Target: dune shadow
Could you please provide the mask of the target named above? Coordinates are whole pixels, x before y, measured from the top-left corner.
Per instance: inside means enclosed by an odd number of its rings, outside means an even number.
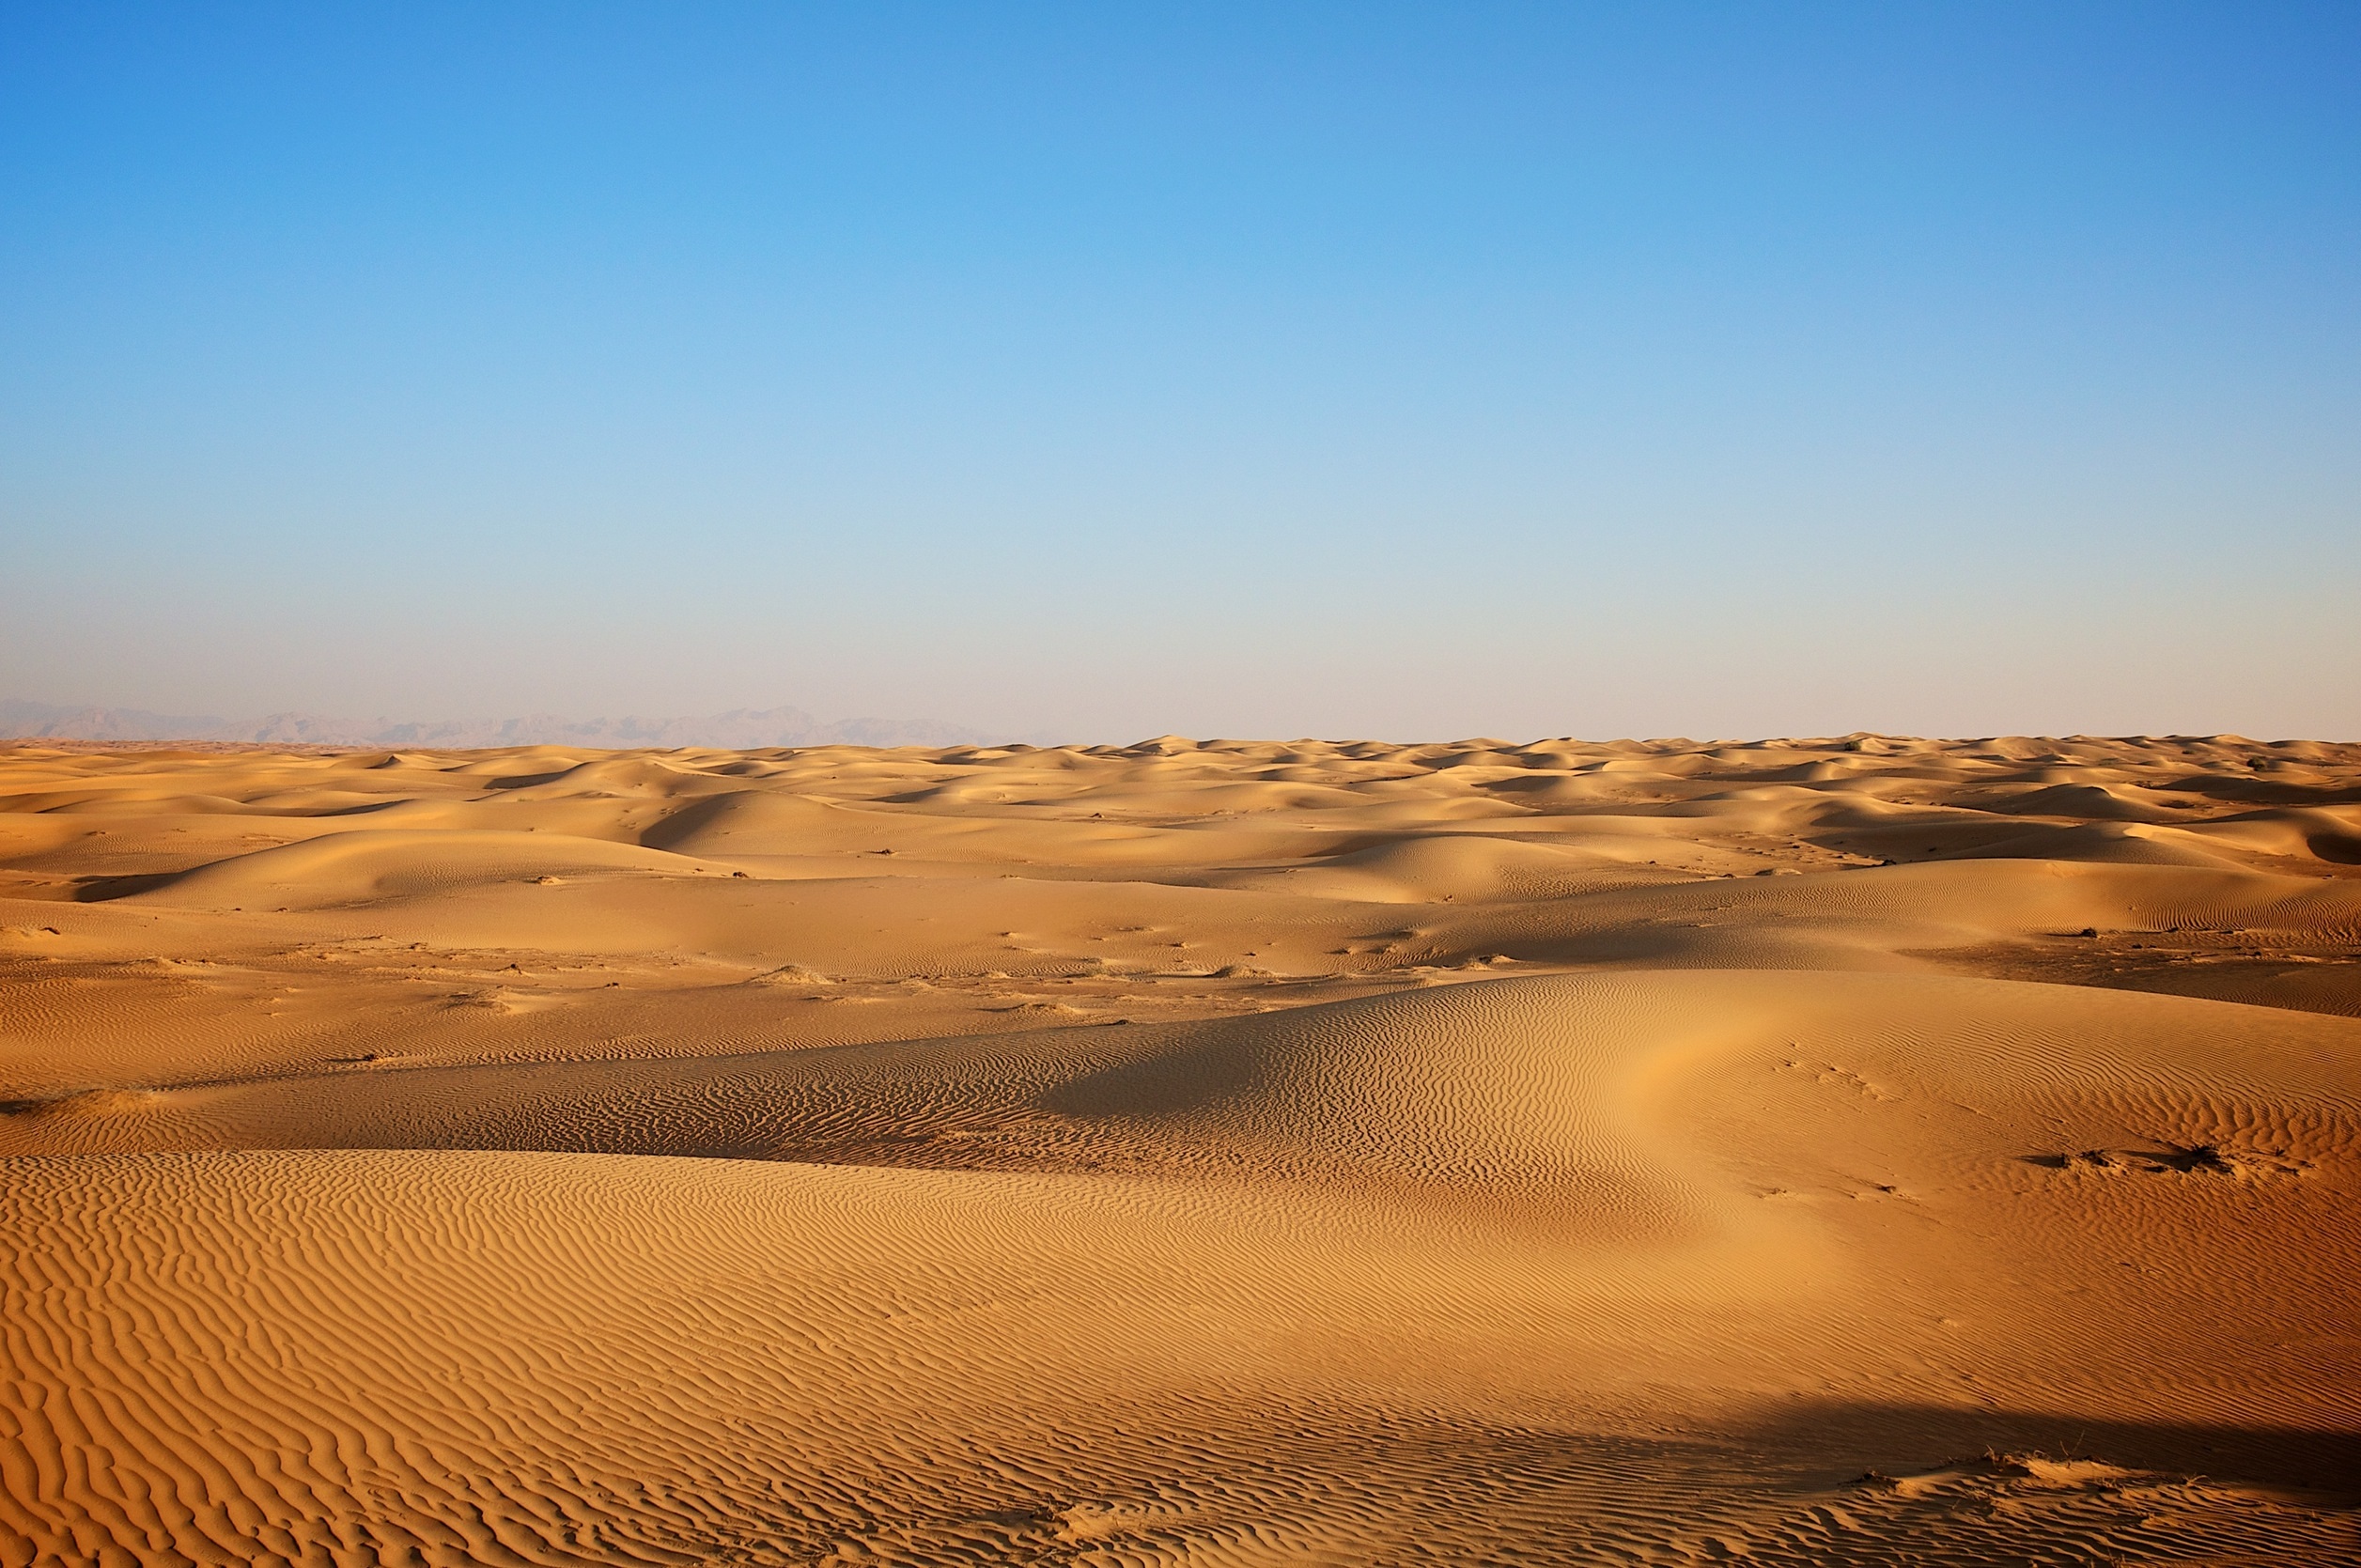
[[[78,903],[96,903],[106,902],[166,887],[179,880],[186,872],[159,873],[89,877],[77,879],[72,893],[72,901]]]
[[[342,806],[301,814],[307,817],[336,818],[379,814],[412,804],[410,800],[403,799],[391,799]]]
[[[1042,1096],[1043,1107],[1059,1114],[1083,1118],[1158,1119],[1196,1112],[1248,1091],[1263,1075],[1260,1055],[1227,1037],[1219,1036],[1169,1052],[1142,1056],[1050,1087]]]
[[[2321,833],[2310,838],[2307,846],[2315,858],[2327,862],[2349,865],[2361,865],[2361,837],[2331,833]]]
[[[508,791],[536,787],[556,782],[574,770],[578,765],[569,764],[566,767],[542,772],[494,777],[482,781],[481,787],[489,791]]]
[[[2075,1414],[1879,1403],[1797,1401],[1794,1409],[1732,1434],[1737,1443],[1775,1461],[1797,1485],[1831,1485],[1871,1471],[1898,1474],[1989,1454],[2037,1454],[2055,1459],[2089,1459],[2118,1467],[2317,1491],[2335,1497],[2342,1507],[2361,1507],[2361,1430],[2323,1430],[2311,1427],[2130,1421]]]

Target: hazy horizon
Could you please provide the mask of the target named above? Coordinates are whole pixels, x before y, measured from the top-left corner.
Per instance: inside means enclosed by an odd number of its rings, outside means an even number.
[[[1048,730],[1021,734],[980,730],[924,715],[819,715],[790,706],[701,715],[636,713],[559,714],[336,715],[300,710],[236,716],[176,715],[96,705],[53,705],[0,696],[0,741],[36,742],[46,739],[134,746],[176,742],[441,750],[551,746],[595,750],[704,749],[752,750],[841,745],[882,747],[1116,749],[1177,738],[1206,746],[1361,743],[1444,747],[1486,739],[1522,745],[1567,740],[1588,744],[1689,747],[1797,743],[1825,745],[1856,739],[1957,744],[2044,739],[2073,743],[2240,741],[2284,748],[2341,743],[2338,737],[2179,732],[2112,736],[2089,732],[1995,732],[1980,736],[1930,736],[1896,731],[1675,736],[1646,734],[1577,736],[1455,734],[1395,735],[1333,733],[1278,736],[1081,733]]]
[[[16,10],[0,23],[0,696],[174,713],[707,715],[791,705],[832,719],[890,714],[1011,737],[2211,734],[2339,739],[2361,736],[2361,18],[2345,7],[1376,8],[1098,8],[256,7]]]

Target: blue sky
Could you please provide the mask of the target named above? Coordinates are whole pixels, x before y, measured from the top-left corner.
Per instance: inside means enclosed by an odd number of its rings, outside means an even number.
[[[0,695],[207,712],[677,714],[766,706],[941,718],[1008,735],[1617,735],[2131,730],[2361,736],[2361,9],[2329,6],[353,6],[8,7],[0,35]]]

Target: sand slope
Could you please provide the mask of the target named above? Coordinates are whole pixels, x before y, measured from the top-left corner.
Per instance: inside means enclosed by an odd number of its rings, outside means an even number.
[[[2361,1555],[2361,750],[2233,740],[1909,742],[1863,737],[1753,746],[1154,742],[1116,751],[320,754],[16,752],[0,761],[1,1560],[394,1562],[2348,1561]]]

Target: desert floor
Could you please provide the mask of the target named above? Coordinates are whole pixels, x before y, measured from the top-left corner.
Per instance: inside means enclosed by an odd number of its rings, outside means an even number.
[[[2361,1547],[2361,747],[2216,739],[1929,742],[1866,737],[1775,743],[1157,743],[1084,750],[328,753],[0,746],[0,1562],[612,1563],[2354,1562]]]

